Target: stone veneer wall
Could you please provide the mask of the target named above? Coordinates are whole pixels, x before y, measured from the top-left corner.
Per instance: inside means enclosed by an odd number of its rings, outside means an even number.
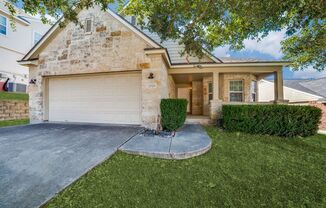
[[[220,75],[221,78],[220,79],[221,84],[220,85],[221,87],[220,92],[220,96],[222,95],[221,99],[225,102],[229,102],[229,81],[232,80],[243,80],[244,88],[243,87],[244,93],[244,102],[251,102],[250,88],[251,82],[251,81],[256,80],[257,80],[257,77],[255,75],[248,73],[225,73]]]
[[[177,95],[176,91],[176,88],[175,83],[172,76],[170,74],[168,77],[169,94],[169,98],[177,98],[176,93]]]
[[[156,128],[157,118],[160,113],[159,104],[161,98],[168,97],[167,83],[168,77],[166,69],[161,55],[146,55],[143,49],[152,47],[140,37],[113,17],[108,13],[103,11],[98,7],[87,10],[81,11],[78,16],[80,22],[85,22],[86,19],[91,18],[93,23],[92,33],[85,33],[84,29],[72,23],[70,23],[53,37],[39,55],[38,66],[34,67],[30,67],[30,79],[36,78],[36,84],[30,85],[29,89],[30,95],[30,116],[31,122],[40,122],[48,119],[45,105],[46,101],[46,76],[82,74],[124,71],[142,71],[142,121],[143,125],[149,128]],[[150,71],[154,73],[154,79],[148,79]]]
[[[0,120],[8,120],[27,119],[28,117],[28,111],[29,113],[28,106],[28,102],[26,101],[5,100],[1,100],[0,103]]]

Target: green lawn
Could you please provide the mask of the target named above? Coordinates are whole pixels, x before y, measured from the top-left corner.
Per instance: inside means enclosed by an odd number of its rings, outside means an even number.
[[[20,93],[4,92],[0,92],[0,100],[28,100],[29,98],[28,94],[24,93]]]
[[[326,207],[326,136],[319,135],[307,138],[285,138],[221,132],[213,127],[206,128],[213,141],[212,149],[205,155],[187,160],[177,161],[157,159],[128,155],[120,152],[88,173],[66,189],[48,203],[45,207],[150,207],[251,207]]]
[[[18,120],[14,120],[0,121],[0,127],[13,126],[17,125],[21,125],[28,124],[29,123],[29,119],[22,119]]]

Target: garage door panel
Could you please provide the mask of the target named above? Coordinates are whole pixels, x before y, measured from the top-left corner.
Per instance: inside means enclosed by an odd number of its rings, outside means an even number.
[[[140,124],[140,103],[141,95],[140,91],[141,83],[141,75],[136,73],[134,74],[122,74],[78,77],[62,78],[55,78],[49,79],[49,121],[55,121],[82,122],[111,123]]]

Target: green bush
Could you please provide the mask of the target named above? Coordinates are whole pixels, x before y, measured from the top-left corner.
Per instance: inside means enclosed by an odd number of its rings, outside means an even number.
[[[186,118],[187,110],[187,105],[188,101],[185,99],[162,99],[160,104],[161,114],[161,121],[163,129],[171,131],[174,131],[183,126],[184,123]]]
[[[223,123],[224,128],[229,131],[237,131],[256,134],[263,134],[287,137],[302,136],[308,136],[316,134],[318,129],[318,125],[321,117],[321,110],[315,107],[309,106],[273,105],[223,105],[222,109]]]

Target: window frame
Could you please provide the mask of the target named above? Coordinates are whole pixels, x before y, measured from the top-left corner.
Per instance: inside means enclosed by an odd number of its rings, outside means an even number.
[[[0,35],[7,36],[8,34],[8,18],[5,16],[0,14],[0,17],[3,17],[5,20],[6,25],[4,25],[0,24],[1,26],[5,26],[5,34],[1,33],[0,34]]]
[[[42,39],[43,35],[40,33],[36,31],[33,31],[33,45],[35,45]],[[36,42],[35,41],[36,34],[35,36],[36,33],[41,36],[39,40]]]
[[[251,80],[250,87],[250,96],[251,102],[257,102],[258,86],[258,84],[256,80]],[[252,96],[255,95],[254,97]],[[252,87],[254,86],[254,88]],[[253,84],[254,82],[254,85]]]
[[[207,92],[208,98],[209,103],[210,101],[213,100],[213,83],[214,82],[210,81],[208,83],[208,91],[207,89],[208,94]],[[212,99],[211,99],[210,98],[210,94],[211,96]],[[211,87],[210,86],[211,84]],[[211,89],[211,92],[210,90]]]
[[[93,28],[93,18],[86,18],[85,21],[85,34],[92,34]],[[87,24],[89,20],[90,22],[90,31],[87,31]]]
[[[244,80],[238,79],[236,80],[229,80],[229,102],[243,102],[244,100]],[[231,90],[231,82],[240,82],[242,83],[241,87],[242,85],[242,89],[241,91],[237,91]],[[241,101],[231,101],[231,94],[234,93],[238,93],[240,94],[241,92]]]

